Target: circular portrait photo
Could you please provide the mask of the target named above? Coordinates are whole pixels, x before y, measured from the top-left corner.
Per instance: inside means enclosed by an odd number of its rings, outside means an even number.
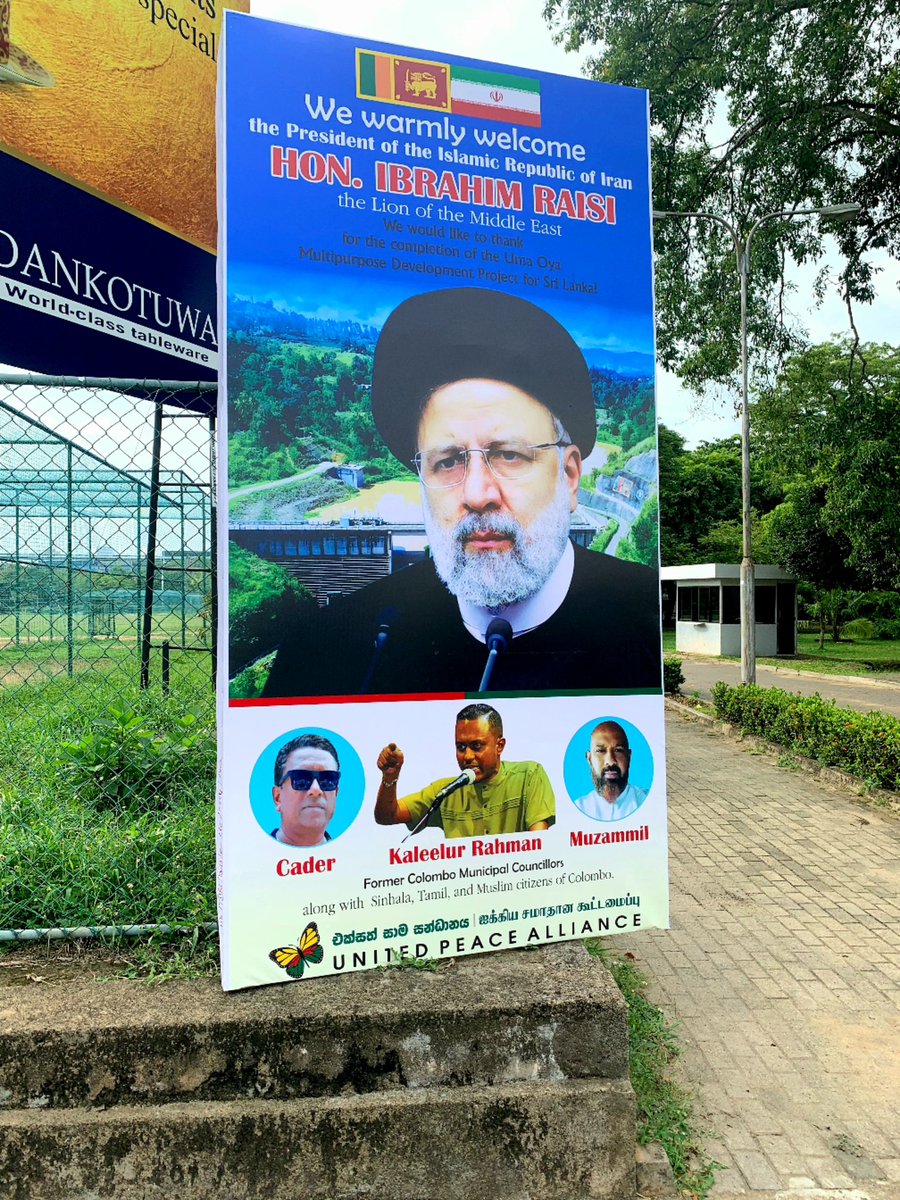
[[[364,791],[364,772],[359,756],[350,743],[334,732],[316,727],[308,727],[287,732],[271,743],[258,758],[251,775],[250,800],[254,816],[265,833],[282,844],[299,847],[322,847],[340,836],[354,821],[361,807]]]
[[[653,780],[653,762],[652,753],[644,735],[629,721],[613,716],[601,716],[583,725],[571,739],[564,760],[564,778],[569,797],[582,814],[595,821],[612,822],[621,820],[635,813],[645,801]]]

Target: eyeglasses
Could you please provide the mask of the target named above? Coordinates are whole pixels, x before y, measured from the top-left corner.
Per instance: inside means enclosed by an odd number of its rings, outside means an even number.
[[[456,487],[463,483],[466,477],[470,456],[480,453],[494,476],[504,481],[518,481],[527,478],[533,470],[539,452],[546,449],[566,447],[572,443],[560,440],[551,443],[531,445],[516,441],[497,442],[487,447],[466,449],[456,447],[417,453],[412,461],[424,486],[436,489]]]
[[[327,770],[289,770],[284,775],[279,786],[283,786],[288,779],[294,791],[309,792],[314,780],[318,782],[320,789],[324,792],[332,792],[337,790],[340,779],[340,772]]]

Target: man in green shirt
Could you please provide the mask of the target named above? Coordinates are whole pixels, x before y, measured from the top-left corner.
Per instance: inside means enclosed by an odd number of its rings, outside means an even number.
[[[427,825],[442,828],[448,838],[545,830],[555,823],[555,798],[544,767],[535,762],[501,762],[505,743],[501,716],[491,705],[476,703],[467,706],[457,714],[455,730],[456,759],[461,771],[472,769],[475,774],[474,782],[455,789],[430,816]],[[440,791],[452,781],[452,777],[438,779],[420,791],[401,798],[397,796],[397,784],[404,760],[403,751],[393,742],[380,751],[377,762],[382,778],[376,799],[375,818],[378,824],[405,824],[412,830],[428,811]]]

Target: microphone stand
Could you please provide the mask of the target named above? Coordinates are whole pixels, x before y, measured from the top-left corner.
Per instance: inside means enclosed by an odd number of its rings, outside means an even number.
[[[410,837],[418,833],[427,823],[432,815],[440,806],[447,797],[460,787],[473,784],[476,776],[474,770],[468,768],[462,773],[469,778],[460,777],[453,785],[449,785],[440,792],[427,810],[416,824],[401,841],[401,845]]]
[[[381,656],[388,641],[392,626],[398,615],[397,611],[392,605],[379,614],[374,643],[374,649],[364,678],[358,693],[360,695],[364,695],[368,692]]]
[[[362,683],[358,694],[365,695],[368,691],[381,655],[385,645],[388,639],[389,631],[388,627],[381,627],[378,632],[375,639],[375,647],[368,666],[365,677]]]
[[[490,621],[485,634],[485,641],[489,649],[489,653],[478,691],[483,692],[487,691],[496,660],[500,653],[506,650],[513,635],[512,627],[508,621],[500,617],[495,617]]]
[[[433,812],[440,807],[444,797],[438,797],[428,809],[412,830],[409,831],[401,841],[401,845],[407,840],[419,832],[428,822]]]

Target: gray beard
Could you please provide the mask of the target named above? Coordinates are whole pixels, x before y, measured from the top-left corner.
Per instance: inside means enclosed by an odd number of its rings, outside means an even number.
[[[617,789],[616,796],[616,800],[620,796],[627,786],[627,775],[614,780],[606,781],[602,778],[602,775],[597,775],[591,768],[591,774],[596,793],[606,799],[604,788]]]
[[[424,522],[437,574],[453,595],[475,605],[495,612],[533,595],[547,582],[565,550],[570,524],[569,494],[565,479],[561,477],[555,498],[527,530],[510,515],[472,513],[465,517],[451,530],[441,527],[430,511],[428,493],[423,489]],[[466,552],[465,541],[472,533],[497,532],[510,539],[512,543],[510,550]]]

